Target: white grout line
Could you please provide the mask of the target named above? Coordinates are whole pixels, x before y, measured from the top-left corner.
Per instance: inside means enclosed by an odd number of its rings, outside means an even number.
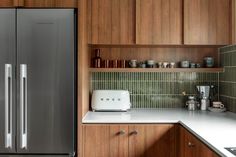
[[[218,80],[204,80],[200,81],[186,80],[181,81],[181,80],[166,81],[164,80],[159,81],[145,80],[132,80],[130,81],[123,81],[126,82],[146,82],[144,83],[149,82],[158,82],[156,83],[160,82],[175,83],[180,83],[185,82],[183,83],[196,82],[194,83],[200,82],[198,83],[205,82],[218,82]],[[103,83],[110,82],[124,82],[121,80],[93,80],[90,82],[105,82]]]
[[[135,96],[143,95],[154,96],[184,96],[182,97],[192,95],[198,95],[196,94],[185,94],[187,95],[179,94],[148,94],[150,93],[144,94],[134,94],[130,93],[130,95]]]
[[[219,48],[219,49],[224,48],[231,47],[232,46],[236,46],[234,44],[232,45],[227,45]]]
[[[236,68],[236,66],[224,66],[224,68]]]
[[[232,51],[220,52],[220,54],[221,54],[234,53],[236,52],[236,50],[230,50]]]
[[[220,95],[220,97],[224,97],[232,99],[236,99],[236,97],[233,97],[225,95]]]
[[[230,83],[235,84],[236,82],[230,81],[220,81],[221,84],[221,82],[224,83]]]

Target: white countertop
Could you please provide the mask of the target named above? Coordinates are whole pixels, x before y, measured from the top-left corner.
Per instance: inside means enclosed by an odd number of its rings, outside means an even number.
[[[81,122],[86,123],[110,124],[117,123],[143,123],[141,124],[150,123],[179,123],[183,125],[187,129],[201,140],[220,155],[224,157],[236,157],[232,154],[223,148],[226,147],[236,147],[236,114],[230,112],[218,113],[214,113],[206,111],[188,111],[184,109],[133,109],[127,112],[88,112]]]

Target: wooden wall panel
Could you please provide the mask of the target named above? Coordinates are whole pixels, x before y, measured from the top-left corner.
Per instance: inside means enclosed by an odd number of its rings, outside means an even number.
[[[219,63],[218,52],[218,48],[214,47],[216,48],[101,48],[101,58],[104,59],[112,60],[123,59],[127,60],[136,59],[139,61],[143,61],[147,60],[152,59],[156,61],[161,62],[165,61],[170,62],[172,61],[177,62],[184,60],[189,60],[196,63],[203,63],[203,58],[207,56],[211,56],[215,58],[215,62],[217,66]],[[91,49],[92,53],[92,56],[94,56],[94,49]]]
[[[22,1],[19,6],[30,7],[51,7],[68,8],[77,8],[78,6],[78,0],[19,0]]]
[[[206,45],[210,44],[211,45],[225,45],[230,44],[230,32],[231,34],[230,25],[230,9],[230,0],[185,0],[184,3],[184,44],[196,44],[200,45],[201,44]]]
[[[135,0],[88,0],[88,22],[89,30],[88,35],[89,43],[96,44],[133,44],[135,39]]]
[[[136,0],[136,43],[139,44],[181,44],[182,42],[182,0]]]
[[[236,44],[236,0],[232,0],[232,44]]]
[[[86,24],[87,18],[87,14],[86,16],[87,10],[87,0],[80,0],[78,5],[79,11],[79,15],[77,20],[78,22],[78,52],[77,57],[78,55],[77,80],[77,130],[77,156],[81,156],[82,157],[82,152],[83,148],[82,143],[83,137],[82,132],[83,134],[82,125],[82,119],[89,110],[89,65],[90,55],[87,42],[87,22]]]

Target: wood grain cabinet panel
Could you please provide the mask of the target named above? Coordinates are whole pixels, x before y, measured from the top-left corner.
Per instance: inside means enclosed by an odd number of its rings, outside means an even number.
[[[136,43],[139,44],[182,44],[182,0],[136,0]]]
[[[83,126],[83,157],[128,157],[128,126],[122,125],[87,125]]]
[[[88,26],[90,26],[88,34],[89,42],[89,43],[96,44],[133,44],[135,39],[135,0],[88,0]]]
[[[176,134],[174,124],[158,124],[154,125],[137,125],[129,126],[129,157],[175,157],[176,155]]]
[[[201,45],[199,44],[208,45],[223,45],[230,44],[230,26],[231,22],[230,17],[231,10],[230,5],[230,0],[184,0],[184,44],[196,44]]]
[[[175,157],[176,155],[176,138],[175,140],[176,135],[174,127],[174,124],[160,124],[156,125],[83,125],[83,157]]]
[[[210,149],[203,143],[200,141],[184,128],[180,126],[180,134],[179,138],[180,142],[179,147],[179,157],[220,157],[217,154]]]
[[[18,5],[18,0],[0,0],[0,7],[14,7]]]
[[[55,7],[64,8],[77,8],[78,6],[78,0],[19,0],[19,5],[23,7],[52,7],[50,8],[54,7],[55,9]]]

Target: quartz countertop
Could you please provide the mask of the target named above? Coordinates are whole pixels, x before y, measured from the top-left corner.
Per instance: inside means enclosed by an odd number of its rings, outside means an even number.
[[[185,109],[133,109],[127,112],[88,112],[85,116],[82,121],[85,124],[116,124],[114,123],[120,124],[138,123],[142,124],[149,123],[179,123],[183,125],[183,126],[216,152],[220,155],[224,157],[236,157],[225,149],[225,147],[236,147],[236,114],[230,112],[216,113],[211,112],[207,111],[188,111]]]

